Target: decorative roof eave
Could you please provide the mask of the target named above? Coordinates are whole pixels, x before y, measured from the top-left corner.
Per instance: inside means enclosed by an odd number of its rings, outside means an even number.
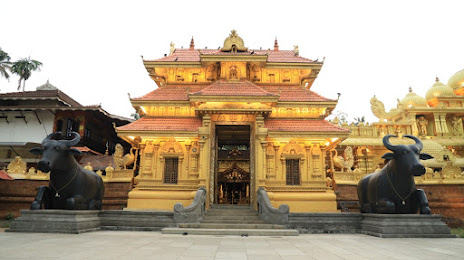
[[[249,53],[242,55],[238,54],[232,55],[212,55],[204,54],[200,55],[200,58],[202,62],[206,62],[225,61],[244,61],[257,62],[261,62],[265,63],[267,61],[268,55],[251,55]]]
[[[268,137],[302,137],[319,138],[323,138],[324,140],[328,138],[338,138],[343,140],[344,139],[349,137],[350,133],[351,132],[340,132],[330,131],[322,132],[324,131],[319,132],[311,131],[279,131],[269,130],[268,133]]]
[[[164,61],[146,61],[144,60],[143,62],[146,69],[149,71],[154,68],[157,67],[175,67],[194,68],[200,68],[202,67],[202,63],[200,62],[193,62],[173,61],[168,61],[170,62]]]
[[[413,107],[406,109],[407,114],[408,113],[443,113],[448,112],[463,113],[464,111],[464,107],[443,107],[439,108],[435,107]]]
[[[265,68],[280,68],[299,69],[321,69],[323,65],[323,63],[321,62],[309,63],[293,62],[295,63],[285,62],[267,62]]]
[[[258,109],[260,108],[252,109],[248,108],[244,109],[238,109],[240,108],[234,109],[228,109],[208,108],[197,108],[196,107],[195,112],[202,114],[228,113],[231,114],[248,114],[253,113],[251,114],[260,113],[268,114],[272,112],[272,108],[264,108]]]
[[[278,106],[285,107],[299,106],[312,107],[335,107],[338,103],[338,101],[327,102],[321,101],[279,101],[278,104]]]
[[[219,96],[213,95],[215,96],[199,95],[193,95],[189,94],[188,96],[190,101],[193,102],[209,102],[207,101],[214,102],[269,102],[274,103],[278,102],[279,96],[242,96],[238,95],[224,96]]]
[[[84,107],[0,107],[0,111],[35,111],[39,110],[50,111],[90,111],[99,112],[104,115],[112,119],[114,119],[122,121],[133,122],[134,120],[135,119],[128,118],[121,116],[111,114],[106,111],[100,107],[95,107],[91,106],[87,107],[83,106]]]
[[[172,106],[173,102],[175,102],[177,106],[178,104],[189,105],[190,103],[190,101],[168,100],[159,100],[161,101],[155,100],[137,100],[131,99],[130,101],[133,107],[136,106],[149,106],[157,104],[171,104]]]
[[[119,137],[123,138],[124,140],[129,139],[133,143],[134,141],[130,138],[126,138],[130,136],[136,137],[138,136],[142,138],[142,140],[145,139],[163,137],[198,137],[198,131],[176,131],[168,130],[164,131],[156,130],[157,131],[151,130],[118,130],[116,127],[116,131]],[[122,137],[127,137],[125,138]]]
[[[62,103],[67,106],[72,107],[72,105],[64,100],[58,97],[9,97],[5,98],[1,98],[4,100],[56,100]]]

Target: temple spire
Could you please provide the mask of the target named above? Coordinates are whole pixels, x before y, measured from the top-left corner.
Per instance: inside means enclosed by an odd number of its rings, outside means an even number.
[[[275,38],[274,51],[279,51],[279,47],[277,39],[277,37]]]
[[[190,50],[194,50],[194,46],[196,46],[194,44],[194,40],[193,35],[190,43]]]

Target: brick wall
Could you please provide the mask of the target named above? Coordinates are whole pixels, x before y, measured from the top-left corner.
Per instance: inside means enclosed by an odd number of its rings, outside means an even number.
[[[457,185],[417,185],[417,188],[422,189],[426,192],[430,207],[433,214],[441,214],[445,222],[451,227],[460,227],[464,226],[464,185],[455,184]],[[339,209],[343,210],[344,209],[351,212],[359,212],[359,207],[357,193],[357,186],[353,185],[336,185],[335,192],[336,192]]]
[[[37,192],[35,188],[43,185],[48,186],[48,181],[32,180],[13,180],[15,181],[0,180],[0,219],[4,219],[10,212],[14,214],[15,217],[19,216],[19,209],[29,209],[31,204],[34,199]],[[103,209],[121,209],[127,206],[128,193],[131,188],[131,183],[125,182],[109,182],[105,184],[105,194],[103,202]]]

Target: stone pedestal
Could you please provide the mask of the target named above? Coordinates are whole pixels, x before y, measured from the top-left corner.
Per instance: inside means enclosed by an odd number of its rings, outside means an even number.
[[[429,215],[407,214],[362,214],[363,216],[361,233],[384,238],[453,238],[457,236],[450,234],[450,229],[441,220],[441,215]]]
[[[100,211],[96,210],[21,210],[21,216],[13,221],[10,228],[5,231],[12,232],[29,232],[52,233],[71,233],[75,234],[98,230],[100,229],[100,220],[99,216]]]

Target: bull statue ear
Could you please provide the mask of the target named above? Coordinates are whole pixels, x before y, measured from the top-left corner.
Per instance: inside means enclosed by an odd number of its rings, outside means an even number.
[[[76,155],[80,155],[83,153],[81,151],[75,148],[70,148],[69,150],[71,154]]]
[[[426,153],[420,153],[419,158],[421,159],[419,160],[424,160],[433,159],[434,157]]]
[[[36,155],[41,155],[43,153],[43,149],[39,147],[35,147],[37,148],[32,148],[29,152]]]
[[[392,160],[395,158],[394,153],[385,153],[382,157],[383,159]]]

